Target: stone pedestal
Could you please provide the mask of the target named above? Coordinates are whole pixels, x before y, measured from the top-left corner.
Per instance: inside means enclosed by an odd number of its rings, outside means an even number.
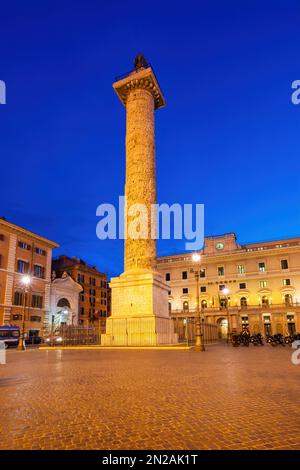
[[[169,345],[177,343],[177,336],[174,332],[174,328],[173,321],[169,318],[168,305],[168,287],[162,280],[160,274],[152,272],[142,272],[137,270],[135,271],[127,272],[118,277],[111,280],[110,286],[112,290],[112,309],[113,315],[107,319],[106,328],[106,334],[101,336],[101,344],[109,346],[116,345],[125,346],[148,346]]]

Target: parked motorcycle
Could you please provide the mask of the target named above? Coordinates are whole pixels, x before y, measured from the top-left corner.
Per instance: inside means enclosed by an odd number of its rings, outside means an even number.
[[[250,343],[251,343],[255,346],[261,345],[262,347],[263,343],[264,345],[262,335],[259,333],[255,334],[254,334],[250,336]]]
[[[279,345],[284,346],[286,345],[284,336],[280,333],[279,334],[269,335],[267,338],[267,343],[271,344],[272,347],[275,347]]]

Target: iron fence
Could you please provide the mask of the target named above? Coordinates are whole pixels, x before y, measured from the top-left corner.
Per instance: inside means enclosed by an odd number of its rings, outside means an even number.
[[[178,341],[182,343],[193,344],[195,343],[196,317],[188,317],[184,318],[180,317],[178,318],[173,318],[175,331],[178,336]],[[204,321],[201,322],[204,344],[208,344],[215,343],[219,340],[218,330],[218,326],[215,324],[208,323]]]
[[[58,335],[62,340],[60,344],[64,346],[74,345],[91,345],[100,344],[101,338],[100,339],[101,332],[98,328],[91,326],[83,326],[61,325],[57,332]]]

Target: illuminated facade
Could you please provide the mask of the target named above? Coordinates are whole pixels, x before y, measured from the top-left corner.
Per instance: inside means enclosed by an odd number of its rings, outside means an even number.
[[[23,319],[23,315],[25,315],[25,330],[28,334],[33,336],[41,334],[48,323],[50,310],[50,295],[52,250],[60,245],[9,222],[2,218],[0,221],[0,325],[12,325],[21,326]],[[26,295],[22,283],[22,276],[29,275],[31,280]]]
[[[260,332],[264,334],[285,333],[300,331],[300,238],[289,239],[271,242],[242,245],[238,243],[234,232],[223,235],[205,238],[205,246],[201,253],[199,284],[200,305],[205,321],[219,325],[219,336],[226,336],[228,323],[231,331],[241,331],[246,325],[252,333]],[[196,280],[193,272],[194,266],[190,252],[181,255],[167,256],[158,258],[158,269],[163,275],[165,280],[169,285],[169,310],[173,318],[186,321],[191,317],[195,316],[196,306]]]
[[[69,275],[76,282],[82,287],[79,297],[79,306],[78,319],[77,323],[82,326],[87,326],[100,320],[103,331],[105,331],[106,318],[110,315],[110,292],[106,274],[98,271],[95,266],[88,265],[84,260],[74,257],[69,257],[62,255],[52,261],[52,268],[57,277],[62,277],[64,273]]]

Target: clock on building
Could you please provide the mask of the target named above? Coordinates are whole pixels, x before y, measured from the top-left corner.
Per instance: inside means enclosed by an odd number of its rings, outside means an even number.
[[[224,243],[220,242],[217,242],[215,246],[217,250],[223,250],[224,248]]]

